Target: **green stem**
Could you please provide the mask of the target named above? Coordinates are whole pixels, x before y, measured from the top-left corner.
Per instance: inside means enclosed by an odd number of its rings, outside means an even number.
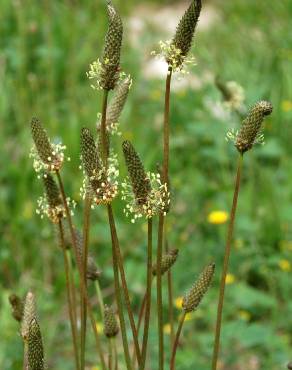
[[[152,219],[148,219],[148,236],[147,259],[147,278],[146,301],[146,307],[144,325],[144,330],[142,346],[142,354],[141,361],[140,370],[144,370],[145,366],[147,351],[148,336],[151,308],[151,296],[152,274]]]
[[[164,215],[160,213],[159,218],[158,232],[157,253],[157,302],[158,324],[159,346],[159,370],[163,370],[164,366],[164,357],[163,318],[162,295],[162,284],[161,265],[163,244],[164,226]],[[170,97],[170,89],[172,73],[172,69],[173,68],[169,67],[166,80],[165,94],[164,115],[163,142],[163,159],[162,180],[165,184],[168,182],[169,154],[169,119]]]
[[[83,277],[87,291],[87,281],[86,274],[87,270],[88,252],[89,233],[90,225],[91,197],[87,193],[85,197],[84,212],[83,230],[83,234],[82,243],[83,241],[82,250],[82,260],[84,276]],[[86,301],[82,295],[81,297],[81,341],[80,345],[81,361],[81,370],[84,370],[85,366],[85,354],[86,338],[87,308]]]
[[[115,295],[117,302],[119,318],[121,330],[123,344],[124,354],[126,362],[127,368],[128,370],[132,370],[132,367],[130,358],[128,342],[127,338],[125,321],[122,304],[121,290],[120,286],[119,275],[118,259],[117,252],[117,239],[115,230],[115,226],[113,216],[111,205],[109,204],[107,207],[111,234],[112,244],[112,249],[113,267],[114,275]]]
[[[81,259],[79,255],[76,237],[76,233],[75,233],[69,208],[66,197],[64,187],[61,176],[59,171],[56,171],[59,186],[62,199],[71,236],[75,258],[78,269],[80,281],[80,287],[82,296],[85,300],[87,305],[92,327],[95,337],[97,351],[99,355],[102,367],[103,370],[106,370],[106,366],[102,349],[98,334],[91,304],[89,300],[85,282],[84,275],[83,267]]]
[[[112,240],[114,244],[113,248],[115,253],[117,265],[120,272],[122,287],[124,295],[132,332],[138,363],[140,364],[141,357],[138,340],[137,332],[136,328],[128,291],[123,264],[123,260],[120,248],[116,230],[113,212],[111,205],[109,203],[108,208],[108,216]],[[108,152],[108,148],[106,132],[106,117],[107,109],[108,91],[104,89],[102,106],[101,129],[101,138],[103,161],[103,165],[107,170]],[[124,351],[128,352],[128,344],[126,335],[125,331],[124,336]],[[119,311],[119,315],[123,315],[121,306]],[[118,287],[119,280],[119,279],[115,282],[115,286]],[[127,362],[128,362],[128,354],[125,353]],[[122,316],[120,316],[120,320],[124,321],[123,320]]]
[[[77,306],[76,291],[73,266],[72,263],[72,258],[71,254],[69,250],[66,250],[66,256],[68,263],[69,274],[70,284],[70,288],[72,303],[72,309],[73,313],[74,323],[77,329],[77,314],[76,310]]]
[[[101,124],[100,131],[101,129],[101,139],[102,151],[101,149],[102,154],[102,158],[104,167],[107,168],[108,150],[107,140],[106,125],[106,117],[108,98],[108,90],[104,90],[103,93],[102,109]]]
[[[118,370],[118,360],[117,347],[116,338],[112,338],[113,343],[114,355],[114,370]]]
[[[77,332],[76,321],[74,321],[73,305],[72,298],[70,279],[70,272],[69,267],[68,256],[66,253],[66,249],[64,239],[64,232],[63,227],[62,220],[59,220],[58,227],[60,238],[61,246],[63,254],[65,271],[66,283],[67,299],[69,315],[71,327],[72,336],[74,352],[75,362],[76,369],[79,370],[80,368],[79,357],[77,337]]]
[[[181,317],[177,331],[172,349],[171,359],[170,364],[170,370],[174,370],[175,368],[175,358],[179,342],[179,340],[182,329],[186,315],[186,313],[185,311]]]
[[[174,320],[173,301],[173,292],[172,277],[172,273],[170,268],[167,272],[167,276],[168,294],[168,313],[170,328],[170,341],[171,349],[173,346],[175,337],[174,328]],[[165,251],[167,254],[168,250],[168,243],[166,239],[165,244]]]
[[[102,321],[104,318],[104,303],[101,290],[100,285],[98,280],[95,280],[95,287],[97,295],[99,307],[100,307],[101,317],[102,315]]]
[[[231,249],[231,245],[233,234],[235,218],[236,213],[238,196],[240,187],[241,172],[242,168],[243,156],[242,154],[239,155],[235,185],[232,206],[230,220],[227,234],[227,238],[224,257],[223,268],[222,272],[220,285],[219,298],[217,310],[217,314],[214,345],[212,363],[212,370],[217,370],[217,365],[220,342],[220,337],[222,321],[222,317],[224,300],[225,287],[226,281],[226,277],[228,270],[229,260]]]
[[[112,341],[110,337],[108,340],[108,346],[109,350],[108,348],[109,353],[108,358],[108,368],[109,370],[113,370],[113,354]]]

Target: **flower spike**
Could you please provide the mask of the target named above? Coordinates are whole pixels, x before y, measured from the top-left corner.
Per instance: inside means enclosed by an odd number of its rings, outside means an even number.
[[[196,282],[187,294],[184,296],[182,304],[183,310],[188,313],[193,311],[197,308],[208,289],[212,281],[214,275],[215,269],[215,265],[216,264],[212,263],[206,267],[200,275]]]
[[[272,112],[273,108],[271,103],[266,101],[259,101],[249,111],[247,116],[243,122],[239,131],[236,136],[235,141],[235,145],[238,151],[243,154],[245,152],[251,149],[255,143],[259,141],[261,127],[265,116],[270,115]]]

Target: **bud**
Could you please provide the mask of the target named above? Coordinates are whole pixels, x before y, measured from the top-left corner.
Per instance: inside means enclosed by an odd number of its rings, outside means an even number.
[[[118,172],[116,168],[116,162],[115,158],[108,157],[108,169],[106,169],[102,166],[97,148],[92,134],[89,129],[83,128],[81,131],[81,152],[83,167],[87,178],[84,182],[82,190],[84,199],[85,198],[87,179],[89,183],[93,192],[93,199],[96,204],[109,204],[117,194],[118,188],[116,178],[118,176]]]
[[[136,199],[137,204],[142,205],[147,204],[147,198],[151,190],[150,181],[147,177],[144,167],[139,156],[135,150],[132,144],[128,141],[123,141],[123,151],[129,176],[134,194]]]
[[[83,167],[88,178],[93,188],[98,187],[98,185],[96,177],[102,168],[94,138],[90,130],[84,127],[81,130],[80,140],[81,144],[81,149],[82,161]]]
[[[161,265],[161,273],[162,275],[169,270],[176,261],[178,256],[178,249],[172,249],[162,256]],[[156,276],[157,274],[157,264],[155,263],[152,267],[152,272],[153,276]]]
[[[47,199],[47,201],[50,207],[54,208],[59,206],[62,205],[62,200],[61,198],[59,189],[53,177],[49,174],[45,174],[42,179],[43,179],[43,182]]]
[[[43,163],[45,167],[48,171],[54,171],[59,170],[62,164],[64,158],[61,150],[64,148],[60,144],[54,146],[51,144],[46,131],[43,127],[39,119],[37,118],[32,118],[31,123],[31,130],[32,136],[38,156]]]
[[[215,265],[216,264],[212,263],[205,268],[193,286],[188,293],[184,296],[183,300],[182,305],[183,308],[186,313],[196,310],[202,299],[209,287],[211,283],[214,273],[215,269]]]
[[[101,273],[96,264],[93,257],[89,255],[87,261],[87,271],[86,275],[88,280],[94,281],[98,280]]]
[[[106,305],[105,304],[104,311],[104,334],[109,338],[115,337],[118,334],[119,330],[118,322],[117,322],[113,308]]]
[[[44,368],[44,355],[42,339],[40,328],[36,319],[34,317],[29,324],[28,345],[28,361],[29,369],[32,370],[43,370]]]
[[[21,298],[15,294],[11,294],[9,297],[9,301],[12,309],[12,315],[16,321],[21,322],[23,314],[23,302]]]
[[[102,68],[100,79],[100,83],[101,87],[105,90],[113,90],[119,78],[120,55],[122,42],[123,31],[123,27],[121,19],[119,15],[114,7],[110,1],[108,1],[107,7],[109,22],[108,30],[105,38],[105,42],[101,64]]]
[[[25,297],[23,315],[21,330],[21,335],[25,341],[26,340],[28,339],[29,332],[29,328],[31,321],[37,317],[36,310],[36,303],[35,296],[30,290]]]
[[[235,145],[239,152],[243,154],[245,152],[251,149],[255,143],[256,143],[260,133],[261,127],[263,121],[265,116],[270,115],[272,112],[273,108],[271,103],[266,101],[259,101],[252,107],[248,113],[247,117],[245,119],[242,123],[240,130],[236,136]]]
[[[106,126],[108,131],[115,131],[122,111],[126,102],[132,81],[130,77],[131,76],[127,76],[124,80],[120,82],[115,91],[115,93],[108,107],[106,117]]]
[[[175,35],[171,43],[176,51],[180,51],[177,54],[177,60],[174,64],[178,67],[182,64],[189,51],[191,47],[194,34],[201,10],[201,0],[193,0],[188,9],[186,10],[177,27]],[[172,64],[175,61],[171,60],[167,60],[167,62]]]

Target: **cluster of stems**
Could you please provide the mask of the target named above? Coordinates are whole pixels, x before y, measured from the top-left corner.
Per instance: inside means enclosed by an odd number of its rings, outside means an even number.
[[[105,305],[102,291],[99,282],[98,272],[89,273],[90,226],[93,219],[91,213],[94,198],[88,182],[84,199],[83,226],[81,239],[73,222],[61,174],[61,163],[55,154],[51,159],[51,145],[44,130],[39,130],[39,120],[32,120],[33,136],[37,147],[45,147],[45,152],[40,156],[41,160],[49,161],[46,166],[56,177],[64,212],[56,215],[58,229],[64,262],[68,307],[71,329],[76,370],[84,370],[86,366],[87,321],[89,317],[94,335],[101,370],[116,370],[119,366],[119,362],[115,337],[120,330],[122,341],[124,358],[127,370],[146,369],[151,314],[153,306],[152,297],[152,282],[156,278],[156,296],[158,351],[157,365],[152,365],[159,370],[165,370],[165,348],[163,328],[165,321],[163,315],[165,307],[163,300],[163,274],[167,275],[168,302],[168,321],[170,325],[170,370],[175,370],[175,359],[181,333],[187,313],[195,310],[209,287],[213,277],[215,266],[212,262],[205,268],[195,284],[184,298],[183,309],[176,332],[173,308],[173,288],[171,266],[176,260],[177,251],[171,254],[168,245],[168,238],[166,224],[169,207],[165,208],[147,218],[146,288],[136,323],[135,314],[132,307],[124,265],[124,259],[116,226],[113,199],[99,204],[98,211],[104,209],[107,215],[111,245],[114,288],[114,295],[119,321],[119,329],[114,317],[114,311]],[[108,103],[110,92],[114,90],[119,77],[119,65],[122,25],[121,20],[109,1],[108,7],[110,22],[102,64],[102,81],[100,85],[102,90],[101,118],[97,132],[98,152],[88,158],[95,158],[100,155],[100,167],[106,182],[109,168],[109,156],[111,152],[107,114],[113,110],[109,110]],[[217,370],[226,276],[228,269],[240,183],[243,155],[256,142],[259,130],[264,116],[270,114],[272,109],[268,102],[259,102],[251,110],[236,138],[235,145],[239,152],[239,156],[235,187],[223,264],[220,287],[212,364],[212,370]],[[168,51],[167,66],[165,84],[164,113],[162,139],[162,155],[161,184],[169,185],[170,142],[170,106],[171,84],[173,74],[182,64],[190,48],[195,28],[201,9],[201,0],[193,0],[178,26],[177,33]],[[106,359],[102,341],[96,327],[96,316],[88,288],[90,282],[94,280],[101,319],[111,327],[105,329],[108,344],[108,360]],[[146,193],[136,201],[141,205],[150,191],[150,182],[142,168],[142,182],[147,182]],[[67,222],[71,241],[71,248],[66,247],[64,222]],[[120,113],[128,92],[122,91],[121,105],[114,108]],[[153,249],[153,224],[158,221],[156,242]],[[129,338],[126,324],[128,319],[130,326],[132,343]],[[99,176],[94,171],[95,163],[91,164],[92,174]],[[133,354],[130,356],[130,346],[133,343]],[[136,158],[135,165],[140,165],[140,160]],[[107,59],[109,55],[113,58],[114,63]],[[76,282],[76,271],[78,275],[78,286]],[[53,157],[54,166],[50,165]],[[143,334],[138,337],[141,329]],[[115,104],[120,103],[117,98]]]

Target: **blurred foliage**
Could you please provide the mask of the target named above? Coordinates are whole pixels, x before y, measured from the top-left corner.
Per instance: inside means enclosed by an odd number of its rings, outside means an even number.
[[[225,369],[281,369],[291,358],[292,332],[291,274],[292,230],[292,176],[291,165],[292,145],[292,65],[291,0],[277,2],[261,0],[204,1],[204,17],[217,15],[209,25],[198,29],[194,50],[198,65],[192,71],[194,82],[173,89],[171,113],[171,163],[170,168],[173,197],[172,214],[168,217],[169,245],[180,249],[180,256],[173,270],[175,296],[181,296],[205,264],[214,259],[217,265],[217,273],[214,285],[202,305],[186,324],[177,358],[180,370],[196,367],[201,370],[210,368],[219,278],[224,247],[226,224],[216,225],[207,222],[208,214],[214,210],[228,211],[231,203],[236,159],[236,150],[224,140],[227,130],[240,124],[236,115],[222,114],[220,95],[214,85],[214,76],[237,81],[245,89],[247,105],[261,98],[271,100],[275,108],[265,127],[266,145],[246,154],[230,273],[234,278],[227,287],[221,355]],[[61,137],[71,158],[64,171],[66,189],[79,203],[75,221],[80,225],[82,221],[82,205],[78,196],[82,178],[79,167],[79,130],[84,125],[94,126],[101,102],[100,95],[91,89],[85,73],[89,64],[100,54],[106,26],[105,1],[74,0],[42,1],[2,0],[0,18],[0,76],[2,83],[0,98],[0,145],[3,150],[0,160],[0,266],[0,331],[0,368],[4,370],[21,368],[22,348],[16,324],[11,317],[7,297],[12,291],[22,295],[31,287],[37,296],[49,368],[72,369],[71,343],[66,311],[62,257],[58,250],[55,232],[49,224],[35,216],[36,201],[42,190],[28,158],[31,145],[28,122],[33,115],[39,116],[55,139]],[[157,13],[160,7],[177,5],[174,1],[141,2],[116,0],[126,26],[122,68],[133,76],[133,86],[121,122],[122,137],[133,140],[149,170],[161,159],[161,131],[164,78],[148,78],[143,72],[159,40],[172,37],[167,32],[143,18],[143,9],[148,7]],[[142,221],[133,226],[123,217],[122,204],[119,200],[115,205],[118,221],[118,230],[123,250],[126,255],[126,271],[136,311],[144,290],[146,272],[141,268],[145,260],[146,228]],[[102,210],[92,212],[91,248],[103,272],[102,286],[109,292],[107,300],[112,301],[112,277],[108,229],[105,225],[105,215]],[[152,333],[150,338],[151,358],[156,356],[156,334]],[[143,31],[131,30],[131,23],[142,18]],[[88,343],[88,362],[95,365],[96,357]],[[118,136],[114,143],[119,153],[121,140]],[[121,159],[121,172],[126,171]],[[136,44],[130,41],[134,33]]]

